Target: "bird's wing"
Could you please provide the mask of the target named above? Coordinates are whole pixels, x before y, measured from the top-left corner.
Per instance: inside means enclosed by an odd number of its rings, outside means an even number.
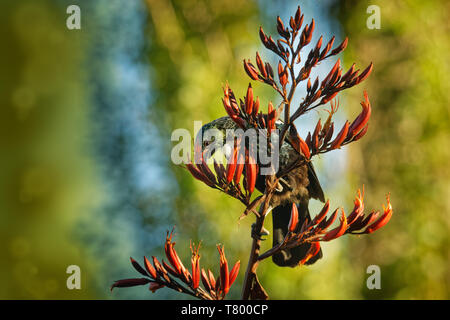
[[[321,186],[316,174],[313,166],[311,162],[308,162],[308,173],[309,185],[308,187],[309,193],[312,198],[320,200],[321,202],[325,202],[325,198],[324,193]]]
[[[308,175],[309,183],[308,190],[311,198],[317,199],[323,202],[325,202],[325,198],[324,193],[321,186],[316,174],[313,166],[311,162],[307,162],[308,170]],[[285,141],[295,150],[302,155],[301,151],[296,149],[291,139],[295,139],[298,135],[297,130],[294,125],[293,127],[292,125],[293,130],[286,136],[286,140]]]

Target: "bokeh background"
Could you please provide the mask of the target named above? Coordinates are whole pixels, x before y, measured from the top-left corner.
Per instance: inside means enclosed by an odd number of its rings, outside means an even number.
[[[171,133],[175,128],[186,128],[192,132],[194,119],[206,122],[225,114],[220,99],[223,85],[227,80],[237,94],[244,95],[249,80],[242,68],[242,59],[253,57],[258,49],[268,61],[275,58],[259,44],[258,28],[261,24],[268,33],[275,34],[275,19],[278,14],[285,20],[301,5],[306,21],[317,20],[313,43],[322,33],[327,41],[334,33],[338,42],[348,35],[350,43],[341,58],[346,69],[354,62],[362,69],[373,60],[375,70],[366,82],[341,94],[340,122],[357,114],[364,89],[368,91],[373,107],[370,129],[365,138],[347,148],[324,155],[315,162],[319,178],[332,205],[351,210],[356,190],[364,184],[366,192],[366,207],[379,209],[389,191],[394,208],[393,220],[384,228],[371,236],[347,237],[323,245],[325,258],[311,267],[291,269],[279,268],[268,261],[259,266],[260,281],[273,299],[448,299],[450,279],[449,264],[449,215],[450,203],[449,172],[449,94],[450,90],[448,1],[339,1],[147,0],[20,0],[2,0],[0,7],[0,299],[180,299],[187,298],[163,289],[152,295],[145,287],[108,291],[113,280],[136,276],[127,259],[151,255],[161,256],[165,231],[175,225],[177,248],[182,257],[189,259],[189,240],[202,241],[202,264],[211,268],[219,263],[215,243],[224,243],[229,261],[242,260],[242,269],[229,297],[238,299],[250,245],[249,228],[252,217],[237,223],[243,205],[198,183],[183,169],[170,163]],[[73,264],[81,266],[82,290],[68,290],[66,268]],[[381,290],[367,290],[367,267],[373,263],[381,267]],[[81,30],[68,30],[66,9],[72,3],[81,7]],[[381,11],[381,29],[371,29],[366,26],[369,4],[378,5]],[[298,126],[303,136],[326,112],[318,111],[299,121]],[[277,98],[266,86],[253,84],[264,105]],[[316,73],[322,77],[335,61],[321,64]],[[312,212],[320,208],[320,204],[312,202]]]

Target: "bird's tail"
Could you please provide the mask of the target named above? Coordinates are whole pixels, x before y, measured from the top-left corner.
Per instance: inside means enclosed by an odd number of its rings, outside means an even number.
[[[287,232],[291,214],[291,205],[286,205],[275,207],[272,212],[273,228],[273,247],[283,241]],[[311,245],[310,243],[305,243],[296,247],[288,249],[285,249],[274,255],[272,257],[273,262],[279,266],[284,267],[295,267],[305,258]],[[296,205],[298,206],[299,219],[298,226],[302,226],[306,218],[309,222],[311,219],[308,209],[308,203]],[[315,263],[318,259],[322,258],[322,251],[321,248],[317,254],[309,259],[305,264],[309,265]]]

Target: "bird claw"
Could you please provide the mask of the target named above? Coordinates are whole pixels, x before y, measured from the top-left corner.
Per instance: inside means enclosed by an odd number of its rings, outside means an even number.
[[[279,180],[276,186],[275,187],[275,191],[279,193],[282,193],[284,189],[284,185],[289,191],[292,191],[292,188],[288,182],[283,178],[279,178]]]
[[[278,181],[276,188],[275,186],[275,191],[279,193],[281,193],[283,191],[283,187]]]
[[[270,234],[270,232],[266,229],[263,226],[261,232],[262,233],[258,233],[255,229],[256,225],[254,222],[251,227],[251,236],[253,239],[258,240],[264,241],[267,240],[261,237],[266,236]]]
[[[287,188],[288,190],[292,191],[292,188],[288,182],[283,178],[279,178],[279,181],[283,183]]]

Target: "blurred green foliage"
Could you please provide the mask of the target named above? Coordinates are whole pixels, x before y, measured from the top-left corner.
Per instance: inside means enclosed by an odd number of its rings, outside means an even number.
[[[89,157],[84,143],[89,133],[89,121],[87,116],[86,89],[83,70],[79,68],[82,55],[82,45],[79,33],[68,31],[65,25],[65,7],[56,4],[52,1],[2,1],[0,12],[0,29],[2,48],[0,56],[0,147],[2,155],[0,159],[0,269],[0,299],[44,299],[95,298],[95,293],[86,288],[89,272],[95,264],[92,259],[87,259],[83,248],[72,232],[75,222],[97,205],[101,196],[96,187],[96,175],[93,160]],[[80,265],[82,272],[82,290],[69,291],[66,286],[66,267],[71,264]]]
[[[221,86],[227,81],[241,96],[248,86],[249,80],[242,67],[242,60],[249,56],[254,56],[258,43],[257,29],[259,21],[257,4],[251,1],[201,1],[195,0],[171,1],[151,0],[147,2],[150,14],[149,35],[149,55],[155,99],[153,103],[156,109],[152,117],[158,117],[161,129],[166,133],[168,142],[173,129],[187,128],[194,138],[194,121],[200,121],[204,124],[224,114],[221,99],[223,92]],[[242,205],[192,179],[188,172],[170,162],[170,150],[175,143],[166,144],[168,165],[174,172],[180,188],[176,200],[176,235],[177,247],[183,259],[190,259],[189,240],[202,241],[201,258],[202,264],[218,272],[218,254],[214,244],[221,243],[225,244],[225,251],[232,264],[239,259],[244,260],[251,242],[248,236],[250,220],[244,220],[239,226],[238,218],[243,209]],[[243,272],[241,272],[230,298],[240,298],[239,288]],[[266,97],[273,94],[265,88]],[[256,85],[260,91],[264,87]]]
[[[371,61],[375,62],[375,71],[367,82],[343,95],[346,103],[341,108],[350,118],[358,112],[363,89],[368,90],[373,106],[373,117],[368,136],[348,149],[347,177],[343,190],[352,190],[344,197],[337,191],[327,193],[336,206],[343,205],[348,211],[357,188],[365,184],[367,210],[380,209],[386,194],[390,191],[395,213],[392,222],[384,229],[373,235],[357,238],[349,237],[324,245],[325,258],[311,268],[281,269],[268,262],[262,263],[259,269],[261,281],[273,299],[336,299],[385,298],[389,299],[434,298],[448,298],[448,140],[448,97],[444,94],[448,81],[448,63],[445,58],[449,43],[446,34],[449,26],[439,5],[416,3],[401,6],[398,2],[380,3],[382,24],[381,30],[369,30],[366,26],[368,2],[334,2],[330,9],[330,15],[336,15],[342,24],[344,35],[350,36],[349,46],[343,58],[347,68],[355,61],[361,69]],[[246,83],[240,64],[243,58],[252,57],[261,47],[241,46],[241,37],[257,42],[257,30],[240,29],[239,34],[231,33],[225,63],[210,53],[211,38],[215,39],[218,27],[224,23],[220,15],[199,26],[190,24],[186,14],[187,8],[210,8],[201,1],[179,3],[173,0],[170,12],[184,22],[178,30],[169,23],[158,25],[158,18],[153,18],[153,25],[159,38],[153,44],[151,53],[152,67],[157,70],[155,82],[160,84],[159,101],[173,128],[190,126],[193,120],[201,119],[206,122],[222,114],[217,84],[227,80],[238,93],[243,95]],[[233,220],[242,209],[220,195],[193,181],[186,173],[174,168],[182,187],[178,204],[183,237],[206,238],[209,246],[213,240],[222,241],[232,249],[232,255],[244,260],[249,246],[248,229],[248,218],[237,228]],[[373,264],[381,266],[382,290],[368,290],[366,286],[367,267]],[[176,39],[185,39],[174,48],[165,32],[177,34]],[[257,86],[255,90],[264,100],[273,98],[270,93]],[[279,12],[265,13],[275,17]],[[215,44],[222,49],[223,41]],[[233,12],[244,12],[233,7]],[[340,203],[336,198],[347,200]],[[194,60],[195,68],[190,67]],[[235,54],[229,55],[231,49]]]
[[[348,253],[356,275],[356,265],[380,264],[382,279],[382,290],[368,290],[361,280],[358,295],[362,298],[402,299],[448,299],[450,291],[449,250],[449,232],[450,192],[449,183],[450,135],[449,108],[450,64],[448,59],[450,27],[447,14],[450,9],[449,1],[380,1],[375,3],[367,1],[340,1],[331,10],[337,14],[350,41],[344,58],[351,61],[359,60],[366,64],[373,60],[374,72],[363,86],[368,91],[373,107],[373,113],[367,137],[350,147],[349,181],[366,184],[366,207],[375,208],[386,192],[390,192],[395,213],[389,225],[378,233],[349,243]],[[369,13],[364,14],[370,4],[379,5],[381,16],[381,28],[371,30],[365,27]],[[356,106],[361,97],[354,89],[348,99],[349,105]]]

